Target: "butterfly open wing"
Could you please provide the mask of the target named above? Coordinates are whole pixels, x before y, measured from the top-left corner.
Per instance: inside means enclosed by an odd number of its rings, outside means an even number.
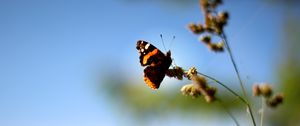
[[[151,88],[154,89],[158,89],[165,76],[165,73],[167,70],[168,69],[156,66],[149,66],[144,69],[144,80],[147,85]]]
[[[145,41],[139,40],[137,43],[136,49],[139,51],[140,55],[140,63],[142,66],[146,66],[146,68],[144,70],[144,80],[147,85],[151,88],[154,89],[158,89],[165,76],[166,71],[167,71],[170,66],[172,62],[171,56],[171,52],[170,51],[165,54],[161,52],[161,51],[151,44]]]

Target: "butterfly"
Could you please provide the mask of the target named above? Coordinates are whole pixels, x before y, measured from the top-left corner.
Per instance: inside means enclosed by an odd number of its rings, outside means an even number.
[[[136,48],[140,54],[140,58],[139,56],[141,66],[146,67],[144,70],[144,80],[147,85],[151,88],[154,89],[158,89],[165,76],[166,73],[170,66],[172,62],[171,56],[171,52],[169,51],[165,54],[158,49],[154,46],[148,42],[142,40],[138,40],[137,43]]]

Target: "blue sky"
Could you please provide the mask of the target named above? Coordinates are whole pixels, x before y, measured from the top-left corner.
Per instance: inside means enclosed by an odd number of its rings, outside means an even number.
[[[117,113],[106,98],[98,95],[95,89],[95,73],[105,74],[106,70],[119,71],[130,73],[124,76],[136,79],[142,83],[142,72],[143,68],[139,66],[138,55],[135,46],[137,40],[142,39],[149,41],[163,51],[163,47],[159,35],[163,34],[166,46],[171,42],[172,36],[177,36],[171,47],[167,46],[172,52],[172,56],[177,64],[186,68],[195,66],[204,73],[210,74],[222,79],[229,79],[223,75],[234,74],[227,54],[217,54],[210,52],[201,44],[197,41],[197,37],[188,31],[186,27],[188,23],[202,21],[202,17],[198,3],[181,5],[167,1],[163,2],[157,1],[104,0],[100,1],[92,0],[85,1],[81,0],[41,0],[29,0],[25,1],[17,0],[0,0],[0,7],[0,102],[0,125],[11,126],[35,126],[96,125],[121,125],[115,120]],[[250,83],[263,81],[276,82],[276,68],[278,64],[280,49],[281,34],[283,12],[281,7],[258,1],[225,1],[225,5],[220,8],[230,12],[229,24],[225,29],[243,78]]]

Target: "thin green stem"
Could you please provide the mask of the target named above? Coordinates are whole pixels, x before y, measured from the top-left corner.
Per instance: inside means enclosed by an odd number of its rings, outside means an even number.
[[[261,118],[260,122],[260,126],[263,126],[264,112],[264,99],[262,96],[261,101],[261,105],[260,114]]]
[[[252,121],[254,126],[256,126],[255,120],[253,114],[253,112],[252,112],[250,104],[247,101],[247,95],[246,91],[244,87],[244,85],[240,76],[240,73],[237,66],[233,56],[233,54],[230,47],[229,42],[228,43],[227,38],[224,32],[223,31],[220,35],[225,44],[225,46],[228,52],[232,63],[234,67],[234,69],[237,75],[237,77],[239,81],[240,86],[242,90],[243,94],[245,98],[244,100],[247,102],[247,108],[249,111]]]
[[[242,97],[239,95],[234,91],[227,86],[223,83],[212,77],[202,73],[199,72],[197,73],[208,78],[214,81],[222,86],[226,89],[231,93],[237,97],[239,99],[246,105],[248,110],[249,110],[250,115],[254,126],[256,126],[256,124],[254,118],[253,113],[251,109],[251,107],[247,100],[246,100]]]
[[[244,97],[246,97],[247,100],[247,95],[246,91],[244,87],[244,85],[241,79],[239,71],[233,56],[233,54],[231,50],[230,46],[227,40],[227,38],[225,34],[226,33],[223,33],[220,35],[225,44],[226,49],[227,49],[230,56],[231,61],[234,67],[234,69],[237,75],[240,85],[241,88],[243,93]]]
[[[244,103],[247,105],[248,103],[244,98],[239,95],[234,91],[221,82],[214,78],[205,74],[199,72],[197,73],[208,78],[214,81],[219,84],[225,88],[230,92]]]
[[[247,110],[248,108],[252,121],[253,125],[256,126],[256,124],[252,110],[250,104],[248,102],[247,106]]]
[[[237,120],[233,115],[225,104],[223,104],[222,100],[217,98],[216,100],[219,101],[220,104],[224,109],[229,116],[230,116],[237,126],[240,126]]]

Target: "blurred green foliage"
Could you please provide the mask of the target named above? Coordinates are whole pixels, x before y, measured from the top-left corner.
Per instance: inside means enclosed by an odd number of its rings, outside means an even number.
[[[100,90],[105,92],[114,103],[119,107],[127,110],[132,113],[137,120],[144,120],[148,118],[154,118],[162,117],[165,115],[175,113],[182,113],[194,115],[210,115],[216,113],[220,116],[226,115],[226,111],[224,109],[222,105],[226,106],[230,109],[240,109],[244,110],[243,104],[235,97],[227,92],[222,90],[217,92],[217,97],[223,98],[221,105],[218,101],[211,103],[206,103],[202,96],[195,98],[190,97],[182,95],[179,88],[176,90],[163,90],[159,89],[157,90],[153,90],[149,88],[143,83],[138,83],[133,80],[128,79],[120,77],[120,78],[116,77],[114,73],[112,73],[107,75],[99,88]],[[184,84],[183,80],[181,84]]]
[[[300,20],[299,16],[298,18],[292,17],[288,17],[283,31],[284,38],[282,43],[282,47],[284,47],[283,53],[282,64],[279,68],[279,72],[278,77],[280,81],[281,87],[284,93],[285,98],[283,106],[279,108],[278,113],[279,114],[273,114],[271,113],[269,117],[270,123],[275,126],[277,125],[280,126],[284,125],[287,126],[293,126],[296,124],[300,124],[299,117],[300,119],[300,102],[298,98],[300,95],[300,81],[300,49],[299,51],[300,43],[300,26],[299,24]]]

